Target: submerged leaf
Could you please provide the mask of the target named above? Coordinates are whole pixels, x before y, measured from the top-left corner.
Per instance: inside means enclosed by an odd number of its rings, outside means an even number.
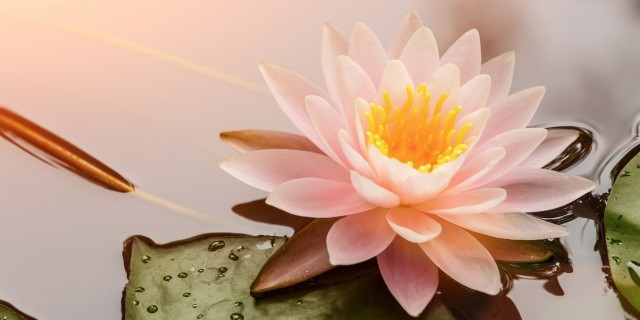
[[[388,292],[376,267],[372,266],[355,269],[335,269],[319,278],[316,282],[324,284],[292,292],[256,299],[249,294],[249,285],[263,264],[284,242],[284,238],[263,236],[253,237],[230,234],[210,234],[165,245],[157,245],[147,238],[137,236],[129,239],[125,244],[124,258],[129,281],[126,285],[122,302],[125,319],[348,319],[411,319]],[[442,303],[435,298],[419,319],[455,319]]]
[[[332,219],[316,219],[301,230],[293,235],[291,239],[282,245],[283,246],[267,260],[260,272],[251,286],[251,291],[252,295],[258,296],[270,291],[282,289],[308,280],[325,272],[335,267],[329,262],[329,255],[327,250],[326,241],[327,234],[337,218]]]
[[[640,311],[640,254],[640,212],[637,208],[640,208],[640,153],[630,160],[618,175],[612,188],[604,214],[604,225],[609,263],[613,281],[621,299],[638,312]]]

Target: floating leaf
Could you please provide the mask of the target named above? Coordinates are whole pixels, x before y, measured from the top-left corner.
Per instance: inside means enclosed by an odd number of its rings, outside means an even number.
[[[634,308],[636,312],[640,311],[640,273],[640,153],[626,164],[615,180],[604,214],[604,225],[609,264],[613,281],[623,302],[627,302],[630,307]]]
[[[165,245],[157,245],[147,238],[135,236],[125,242],[124,258],[129,281],[126,285],[122,301],[125,319],[135,320],[140,319],[411,319],[388,292],[375,264],[354,269],[335,269],[316,279],[316,285],[292,292],[256,299],[249,294],[249,286],[266,260],[285,242],[284,238],[263,236],[253,237],[228,234],[210,234]],[[419,319],[454,319],[443,304],[435,299]]]
[[[36,319],[27,315],[20,311],[12,305],[7,302],[0,300],[0,320],[32,320]]]
[[[538,240],[527,241],[525,240],[512,240],[496,238],[480,234],[473,234],[488,250],[494,259],[498,261],[514,263],[537,263],[549,261],[553,256],[552,252],[542,241]]]

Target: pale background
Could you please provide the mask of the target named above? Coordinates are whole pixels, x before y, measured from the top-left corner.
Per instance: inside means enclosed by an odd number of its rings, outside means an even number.
[[[144,234],[161,243],[215,231],[251,232],[257,229],[270,234],[291,234],[288,228],[263,225],[235,216],[230,209],[233,205],[264,197],[264,193],[236,181],[219,169],[216,163],[234,153],[217,139],[219,132],[247,128],[295,130],[266,92],[256,64],[264,60],[294,69],[319,84],[322,80],[319,58],[322,23],[331,21],[347,34],[357,20],[369,24],[385,44],[406,12],[413,8],[433,30],[444,49],[468,28],[479,28],[485,59],[513,48],[517,56],[514,91],[541,84],[548,90],[534,124],[579,124],[598,132],[597,149],[574,173],[596,178],[599,166],[634,135],[640,98],[640,5],[634,1],[575,0],[522,2],[510,1],[348,1],[161,1],[155,0],[63,1],[0,0],[0,103],[58,133],[114,168],[145,190],[206,213],[220,216],[237,228],[223,228],[192,222],[126,195],[110,192],[46,165],[0,139],[0,297],[39,319],[120,319],[120,294],[126,281],[121,256],[121,242],[133,234]],[[574,232],[569,241],[575,272],[559,278],[566,295],[558,298],[543,290],[540,281],[518,281],[510,295],[524,319],[623,319],[616,297],[607,288],[598,255],[591,250],[596,235],[592,224],[580,219],[569,225]]]

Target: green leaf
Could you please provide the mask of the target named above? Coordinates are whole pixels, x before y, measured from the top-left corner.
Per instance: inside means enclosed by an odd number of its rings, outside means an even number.
[[[609,262],[613,281],[621,299],[636,310],[640,312],[640,280],[638,276],[640,272],[640,153],[627,163],[616,179],[608,199],[604,214],[604,225]]]
[[[336,268],[314,279],[306,288],[258,299],[253,298],[249,292],[250,285],[262,266],[273,253],[285,242],[284,238],[263,236],[253,237],[228,234],[210,234],[182,241],[159,246],[147,238],[135,236],[125,242],[124,258],[129,281],[126,285],[123,300],[123,308],[126,319],[235,319],[255,319],[411,319],[388,292],[375,264],[370,262],[349,268]],[[455,319],[442,303],[435,298],[419,319]]]
[[[0,320],[31,320],[36,318],[34,318],[29,316],[23,313],[16,308],[12,305],[7,302],[0,300]]]

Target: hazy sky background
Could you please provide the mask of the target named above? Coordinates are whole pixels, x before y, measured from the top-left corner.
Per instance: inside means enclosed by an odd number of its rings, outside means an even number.
[[[0,141],[0,220],[0,261],[0,299],[10,301],[33,316],[44,319],[116,319],[120,317],[120,296],[126,281],[121,258],[121,242],[133,234],[144,234],[162,243],[212,231],[250,232],[257,228],[268,234],[291,233],[287,228],[257,224],[231,214],[232,205],[264,197],[264,193],[247,186],[220,171],[216,163],[234,153],[217,139],[221,131],[255,128],[295,131],[265,89],[256,64],[266,60],[295,70],[321,84],[320,47],[322,24],[329,20],[348,35],[354,22],[367,22],[385,44],[406,12],[413,8],[434,31],[442,51],[468,28],[479,28],[485,60],[508,50],[517,51],[514,91],[543,84],[548,90],[534,124],[580,124],[598,132],[597,151],[574,173],[594,177],[597,168],[634,135],[640,97],[640,9],[636,1],[571,0],[563,1],[544,0],[520,2],[506,0],[406,1],[228,1],[123,1],[54,0],[46,1],[0,0],[0,103],[65,137],[114,168],[145,190],[238,225],[234,231],[188,221],[125,195],[112,193],[37,161],[7,142]],[[575,318],[620,318],[617,299],[607,291],[599,260],[591,251],[595,235],[590,223],[583,239],[581,235],[584,220],[571,224],[575,236],[568,240],[574,250],[574,273],[560,278],[567,294],[559,299],[541,289],[540,282],[529,286],[519,281],[511,295],[525,319],[534,312],[549,311],[549,318],[568,309]],[[526,300],[542,301],[548,308],[542,309]]]

